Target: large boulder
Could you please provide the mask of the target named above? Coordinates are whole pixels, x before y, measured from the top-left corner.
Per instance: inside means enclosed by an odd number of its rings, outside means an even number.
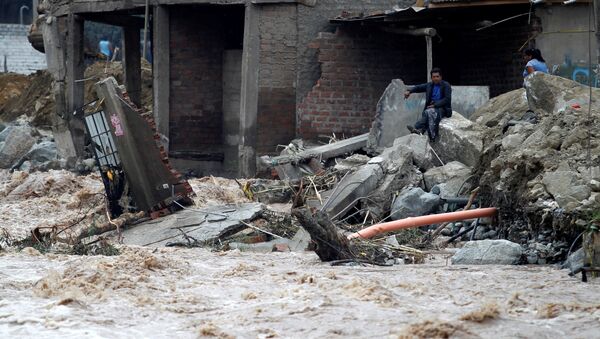
[[[535,111],[541,110],[550,113],[559,112],[572,104],[580,104],[589,100],[589,94],[581,84],[568,79],[539,72],[535,72],[524,79],[527,98],[529,104],[529,108]]]
[[[565,207],[571,202],[579,204],[582,201],[588,198],[591,194],[591,188],[585,184],[579,173],[574,171],[556,170],[558,171],[544,173],[542,181],[546,188],[547,192],[551,194],[560,207]]]
[[[465,187],[464,183],[471,175],[471,168],[457,161],[452,161],[443,166],[430,169],[423,175],[426,189],[431,190],[434,186],[438,186],[440,190],[440,195],[443,197],[452,197],[457,196],[460,192],[461,186]]]
[[[521,88],[495,97],[490,100],[476,111],[470,118],[470,120],[475,121],[482,126],[493,127],[497,126],[508,116],[518,119],[527,111],[528,106],[525,89]]]
[[[583,248],[581,248],[576,251],[570,254],[570,255],[561,267],[564,269],[568,269],[572,272],[576,272],[584,266],[584,263],[585,253]]]
[[[463,117],[460,113],[454,112],[452,117],[443,119],[440,123],[439,128],[439,139],[431,145],[443,162],[448,162],[456,160],[461,162],[469,166],[474,167],[478,164],[483,148],[483,141],[484,131],[482,127]]]
[[[440,205],[441,198],[437,195],[425,192],[420,188],[411,188],[402,192],[396,199],[392,207],[391,218],[395,220],[403,219],[408,217],[412,217],[426,215],[433,213]]]
[[[52,141],[42,141],[31,148],[28,153],[13,165],[13,169],[19,168],[26,162],[28,162],[26,166],[28,170],[37,169],[44,170],[60,168],[56,144]]]
[[[436,166],[442,165],[436,156],[431,146],[430,146],[428,137],[425,135],[410,134],[396,139],[394,140],[392,148],[400,148],[412,152],[413,160],[414,163],[420,170],[425,171]]]
[[[32,136],[32,128],[25,126],[14,126],[5,129],[3,132],[8,131],[1,137],[4,139],[4,143],[0,151],[0,168],[10,168],[14,163],[25,155],[35,143],[37,139]]]
[[[467,265],[511,265],[519,263],[523,252],[521,246],[507,240],[482,240],[480,241],[471,241],[466,243],[452,258],[452,264]]]

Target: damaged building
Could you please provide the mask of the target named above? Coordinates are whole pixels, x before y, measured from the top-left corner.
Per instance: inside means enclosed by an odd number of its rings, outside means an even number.
[[[565,7],[560,1],[549,1],[531,6],[529,1],[362,1],[339,2],[331,1],[251,0],[188,1],[164,0],[142,1],[82,1],[46,0],[40,6],[42,16],[37,23],[47,45],[57,47],[46,53],[55,81],[59,117],[54,127],[64,156],[81,157],[84,149],[82,121],[62,112],[72,112],[83,105],[83,35],[85,22],[98,22],[122,27],[124,84],[133,102],[140,104],[140,57],[144,47],[151,49],[153,78],[153,112],[162,143],[176,168],[200,174],[212,173],[227,176],[251,176],[255,174],[257,155],[275,153],[279,145],[286,145],[295,137],[313,140],[332,135],[350,137],[368,132],[380,97],[392,79],[402,79],[407,85],[425,82],[432,65],[442,67],[446,81],[458,86],[487,86],[491,98],[522,86],[522,50],[533,45],[541,48],[556,72],[583,82],[590,77],[585,65],[587,21],[588,0]],[[565,46],[564,51],[550,47]]]

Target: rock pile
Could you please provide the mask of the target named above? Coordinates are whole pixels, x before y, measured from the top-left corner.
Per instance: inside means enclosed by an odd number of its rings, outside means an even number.
[[[477,171],[485,203],[500,208],[499,229],[503,237],[525,245],[529,263],[542,263],[555,261],[565,256],[570,243],[588,222],[592,213],[600,208],[600,127],[595,123],[600,117],[600,102],[593,100],[590,108],[590,89],[570,80],[541,73],[535,73],[526,79],[526,88],[510,92],[493,99],[472,117],[478,125],[486,127],[483,153]],[[600,96],[600,89],[591,89],[592,97]],[[530,107],[533,112],[527,112]]]

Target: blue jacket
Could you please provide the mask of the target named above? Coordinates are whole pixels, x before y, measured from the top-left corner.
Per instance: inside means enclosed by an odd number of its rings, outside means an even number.
[[[452,111],[451,103],[452,91],[451,86],[447,81],[442,80],[440,84],[441,99],[434,102],[435,108],[441,109],[444,117],[452,117]],[[432,81],[424,84],[414,86],[410,89],[410,93],[421,93],[425,92],[426,94],[425,110],[432,100],[433,85]]]

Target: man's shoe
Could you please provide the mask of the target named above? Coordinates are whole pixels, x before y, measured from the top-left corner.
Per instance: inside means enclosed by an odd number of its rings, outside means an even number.
[[[421,131],[410,125],[407,125],[407,129],[413,134],[422,134]]]

